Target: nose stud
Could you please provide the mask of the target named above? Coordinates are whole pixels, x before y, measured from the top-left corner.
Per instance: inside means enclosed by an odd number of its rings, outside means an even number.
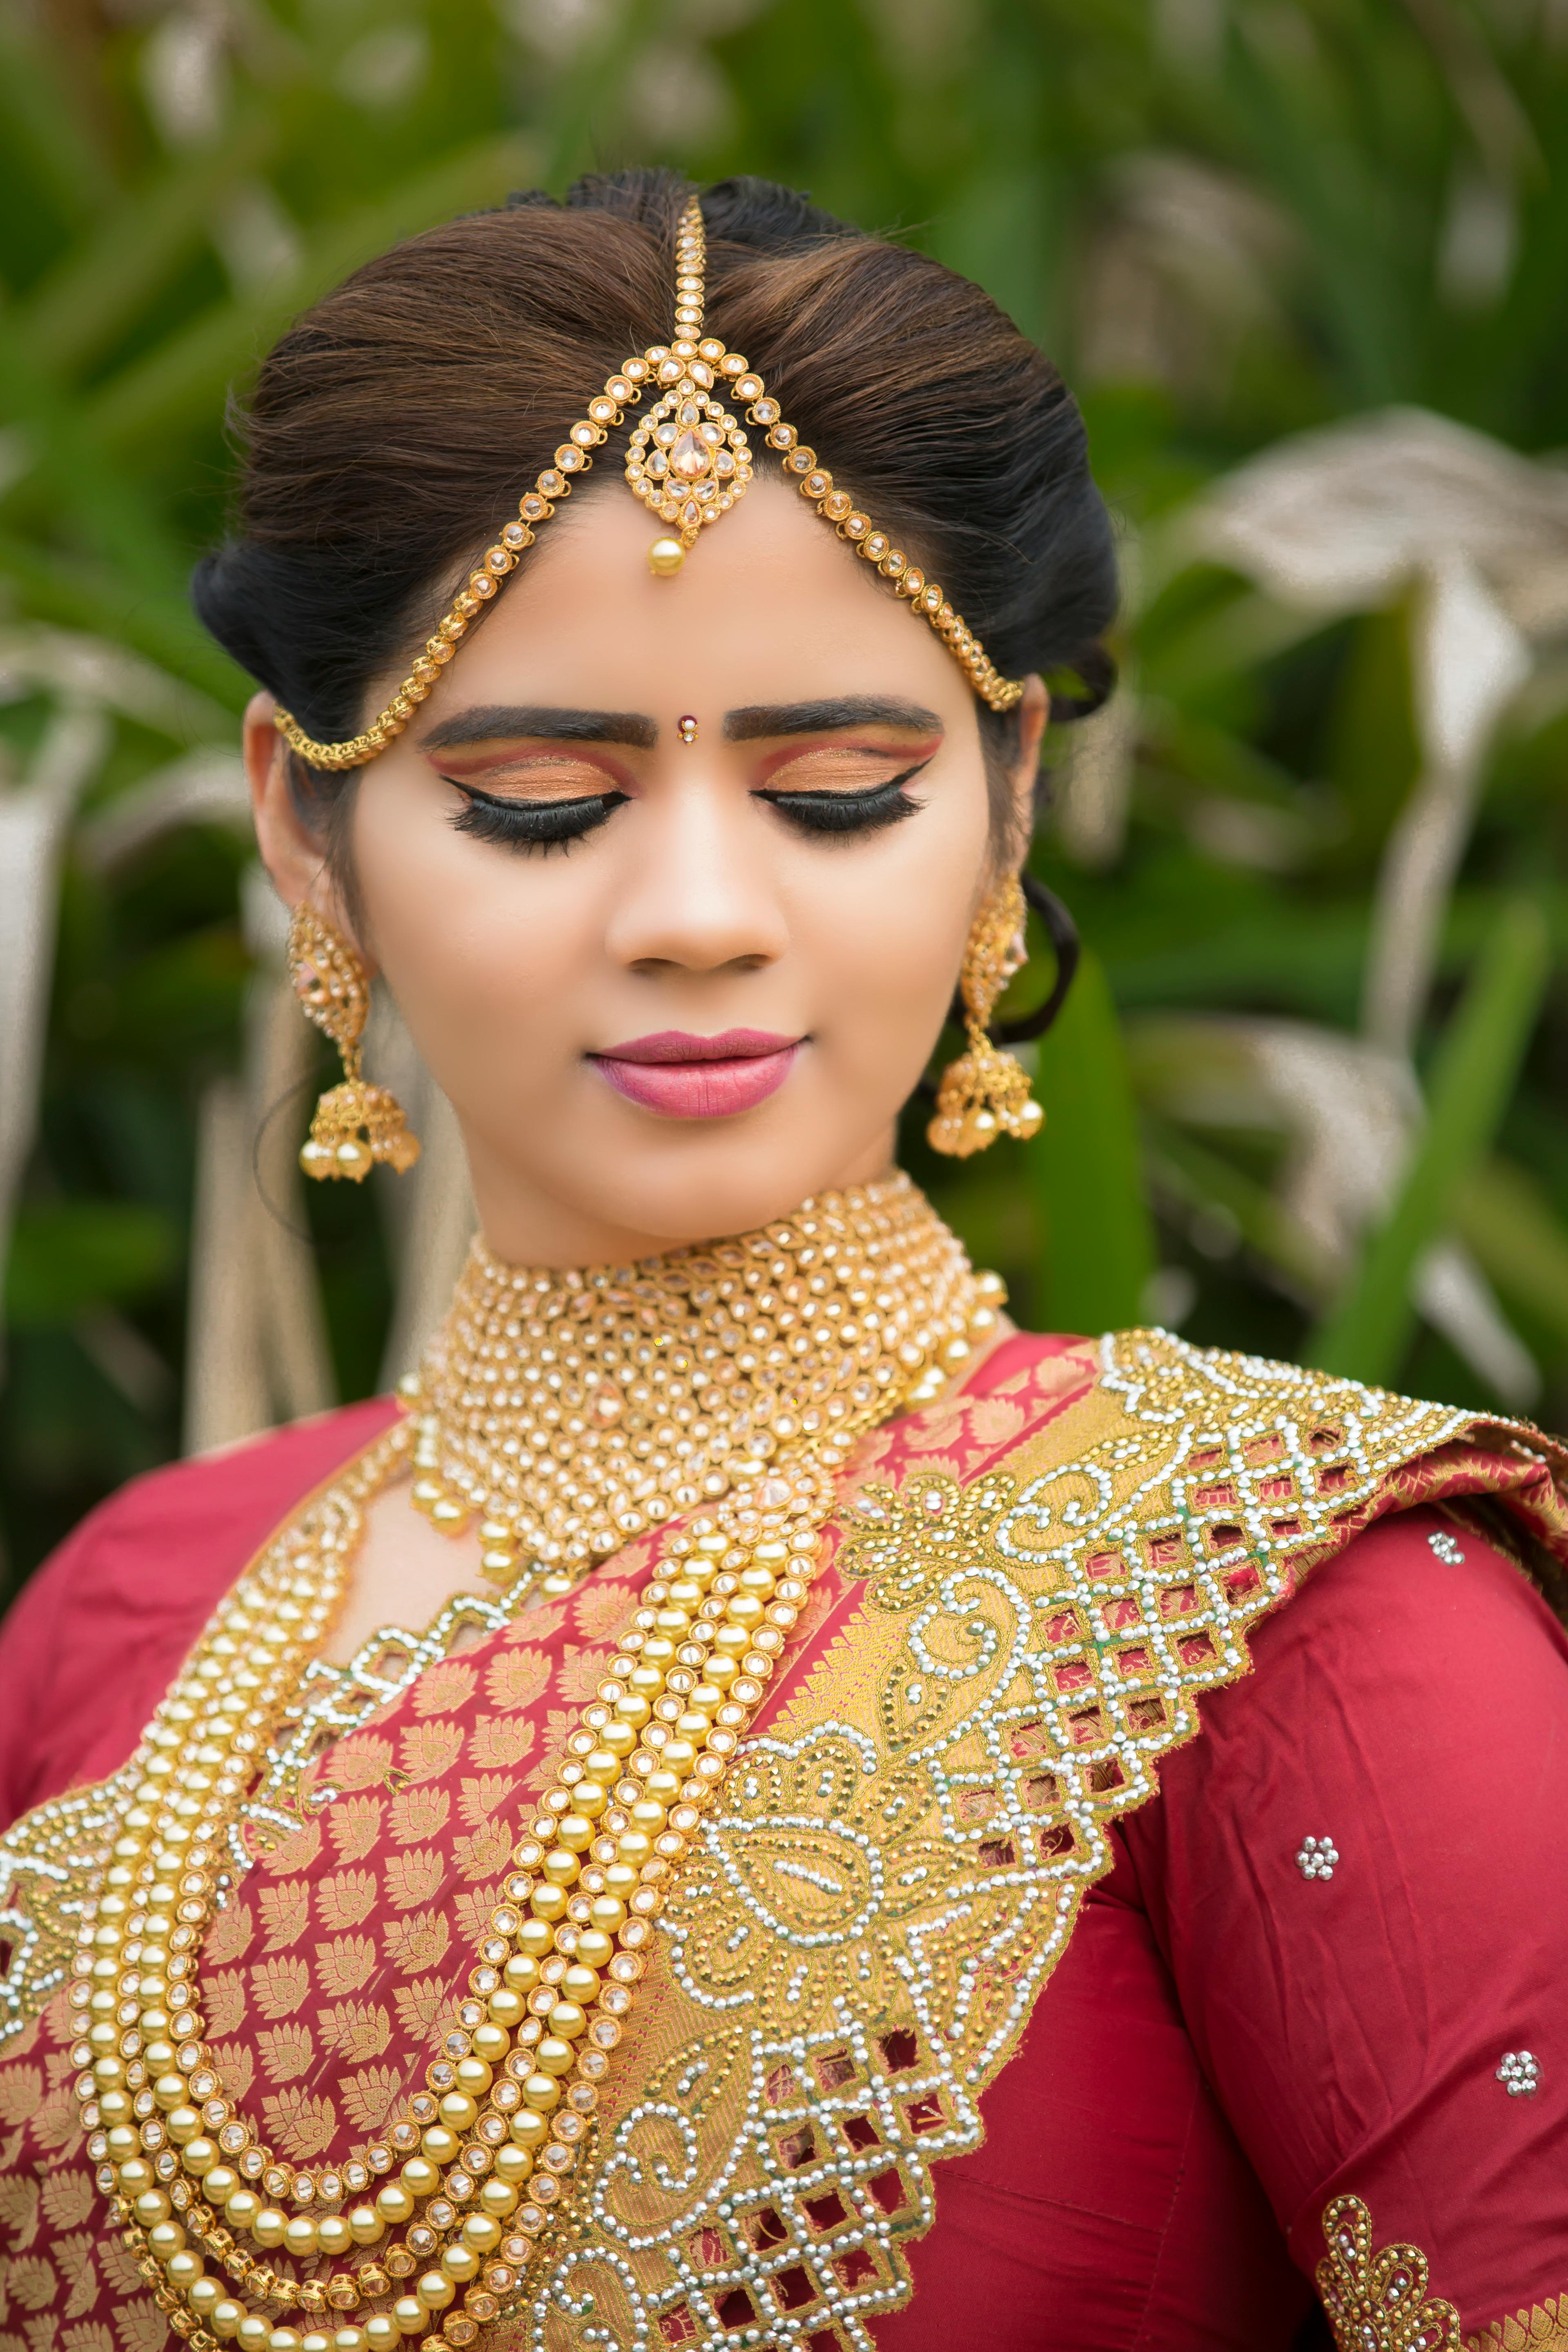
[[[697,719],[693,716],[687,714],[680,717],[677,723],[679,735],[683,743],[689,745],[697,740],[699,726]]]

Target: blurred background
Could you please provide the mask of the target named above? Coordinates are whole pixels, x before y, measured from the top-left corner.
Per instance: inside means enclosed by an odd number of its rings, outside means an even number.
[[[773,175],[974,276],[1060,363],[1080,397],[1122,547],[1121,688],[1100,716],[1053,736],[1037,866],[1076,910],[1090,951],[1067,1014],[1038,1053],[1045,1136],[961,1166],[931,1160],[911,1118],[907,1161],[1035,1325],[1087,1330],[1140,1320],[1458,1401],[1568,1423],[1568,0],[0,0],[0,1260],[5,1267],[0,1475],[6,1591],[96,1498],[158,1461],[370,1391],[401,1370],[447,1289],[470,1214],[450,1123],[384,1006],[369,1065],[411,1097],[426,1154],[416,1179],[305,1189],[293,1161],[326,1060],[279,986],[279,926],[248,847],[235,746],[247,682],[195,628],[184,598],[192,557],[221,530],[232,464],[224,404],[294,310],[390,240],[522,187],[631,160]]]

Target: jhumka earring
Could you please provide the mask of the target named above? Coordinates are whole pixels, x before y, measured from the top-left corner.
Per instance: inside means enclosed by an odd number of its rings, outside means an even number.
[[[395,1097],[388,1089],[364,1082],[361,1069],[361,1044],[369,1009],[368,978],[359,958],[306,904],[293,911],[286,956],[289,981],[308,1018],[335,1044],[343,1062],[343,1082],[319,1097],[309,1138],[299,1157],[305,1173],[316,1179],[347,1178],[360,1183],[375,1162],[386,1163],[403,1174],[417,1161],[421,1149]]]
[[[940,1085],[935,1115],[928,1127],[928,1139],[936,1151],[964,1158],[985,1149],[1004,1131],[1021,1140],[1034,1137],[1044,1122],[1043,1109],[1032,1097],[1029,1076],[1016,1059],[992,1040],[985,1025],[1008,981],[1026,961],[1025,940],[1026,905],[1019,878],[1013,874],[981,908],[973,927],[959,977],[969,1045],[967,1052],[945,1069]]]

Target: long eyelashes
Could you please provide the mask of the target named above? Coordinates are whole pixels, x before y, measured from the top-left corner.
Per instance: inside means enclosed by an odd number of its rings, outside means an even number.
[[[466,803],[452,821],[457,831],[521,852],[565,850],[602,826],[628,796],[615,791],[549,802],[530,802],[489,794],[476,787],[449,778]],[[903,788],[928,762],[921,761],[880,785],[848,791],[759,791],[753,797],[766,802],[797,831],[818,836],[864,834],[886,828],[917,813],[923,803],[910,798]]]
[[[613,811],[626,801],[627,795],[614,791],[546,803],[530,803],[489,795],[471,786],[448,779],[464,794],[466,804],[453,820],[456,830],[514,849],[566,850],[606,822]]]
[[[923,761],[882,784],[853,791],[817,791],[796,793],[763,790],[753,795],[769,803],[796,829],[817,835],[862,834],[883,829],[916,814],[925,804],[910,797],[903,788],[927,763]]]

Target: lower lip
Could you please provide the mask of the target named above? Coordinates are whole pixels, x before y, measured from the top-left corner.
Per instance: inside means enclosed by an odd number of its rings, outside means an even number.
[[[752,1108],[772,1096],[787,1078],[798,1048],[795,1045],[758,1056],[700,1062],[637,1064],[600,1055],[591,1057],[610,1085],[621,1095],[645,1108],[669,1118],[690,1119],[724,1118]]]

